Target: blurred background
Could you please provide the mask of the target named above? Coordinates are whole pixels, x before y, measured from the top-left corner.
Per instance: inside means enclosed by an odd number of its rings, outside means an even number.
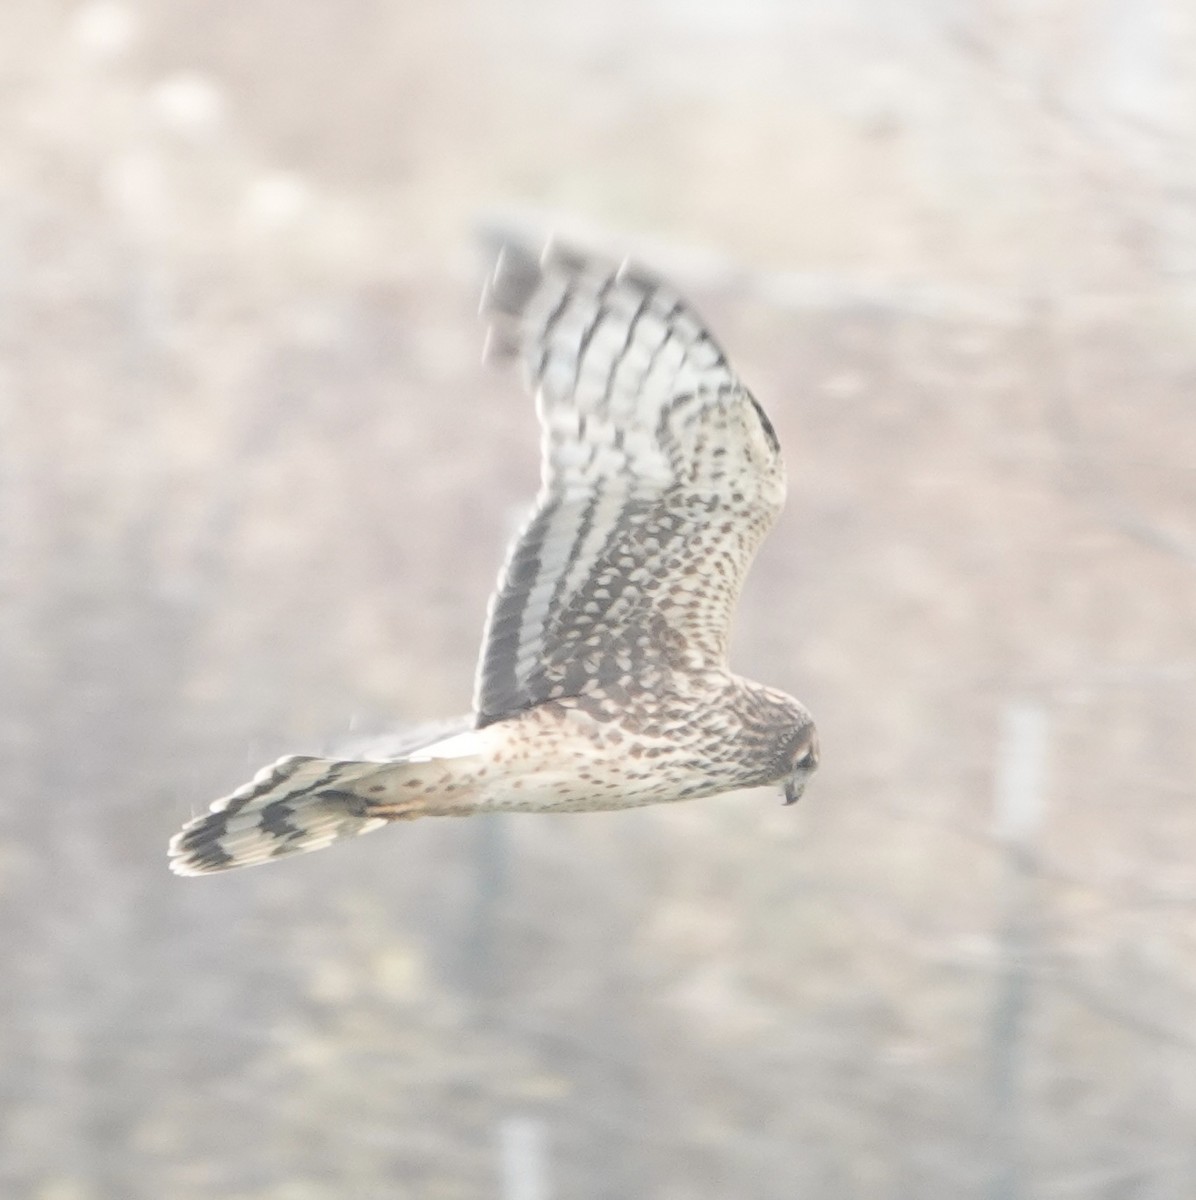
[[[32,1200],[384,1200],[664,1200],[1191,1199],[1196,1185],[1196,21],[1183,0],[996,2],[568,0],[96,0],[0,6],[0,874],[0,1191]],[[269,869],[184,881],[166,872],[165,843],[180,823],[272,759],[467,711],[481,623],[504,544],[537,487],[535,416],[514,372],[484,368],[475,306],[486,264],[477,235],[509,230],[539,240],[552,231],[664,272],[705,314],[778,428],[791,470],[791,503],[751,575],[736,629],[734,665],[806,700],[822,730],[823,770],[795,810],[766,793],[619,814],[420,823]]]

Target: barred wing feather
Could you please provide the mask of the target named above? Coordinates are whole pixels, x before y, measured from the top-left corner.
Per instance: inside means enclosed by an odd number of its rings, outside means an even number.
[[[722,351],[690,308],[665,285],[647,275],[558,252],[539,260],[518,247],[506,246],[486,293],[492,346],[521,356],[535,395],[542,432],[542,486],[534,512],[509,553],[489,610],[474,700],[480,726],[550,699],[600,690],[617,700],[620,689],[651,688],[666,672],[724,665],[730,621],[749,562],[784,501],[784,475],[775,434],[760,406],[732,372]]]

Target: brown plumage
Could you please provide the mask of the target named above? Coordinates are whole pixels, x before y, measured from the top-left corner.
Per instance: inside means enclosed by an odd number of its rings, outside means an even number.
[[[786,485],[776,434],[760,406],[731,371],[722,352],[693,312],[662,281],[559,250],[539,258],[508,245],[501,252],[484,299],[493,350],[521,356],[536,398],[543,445],[542,487],[533,513],[511,548],[489,611],[479,666],[472,727],[383,761],[291,757],[281,760],[185,827],[170,843],[171,867],[180,874],[206,873],[272,860],[398,821],[429,815],[466,815],[480,810],[573,811],[620,808],[713,795],[737,789],[782,783],[787,803],[797,799],[818,762],[818,739],[808,711],[788,695],[732,675],[726,662],[730,623],[748,567],[783,503]]]

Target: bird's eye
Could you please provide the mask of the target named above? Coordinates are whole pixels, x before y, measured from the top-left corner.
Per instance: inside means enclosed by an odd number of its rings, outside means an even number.
[[[806,770],[813,769],[817,762],[817,757],[813,747],[809,747],[794,761],[794,769],[801,769]]]

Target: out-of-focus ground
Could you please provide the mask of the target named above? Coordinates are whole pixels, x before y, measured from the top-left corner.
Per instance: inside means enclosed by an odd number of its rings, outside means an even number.
[[[667,3],[97,2],[0,6],[0,933],[0,1181],[4,1195],[42,1200],[317,1200],[656,1197],[667,1200],[1019,1197],[1190,1200],[1196,1185],[1196,28],[1180,0],[1038,5]],[[708,317],[776,424],[791,468],[791,504],[753,572],[737,623],[735,665],[801,695],[822,727],[824,769],[796,810],[767,793],[623,814],[416,824],[275,868],[190,881],[166,873],[164,843],[181,821],[276,755],[467,708],[480,625],[503,545],[537,481],[534,415],[514,376],[479,363],[477,228],[514,223],[538,236],[556,227],[666,271]],[[1001,790],[1043,805],[1020,846],[994,834]],[[1014,737],[1030,712],[1046,742],[1042,788]],[[549,1189],[511,1162],[540,1141]]]

